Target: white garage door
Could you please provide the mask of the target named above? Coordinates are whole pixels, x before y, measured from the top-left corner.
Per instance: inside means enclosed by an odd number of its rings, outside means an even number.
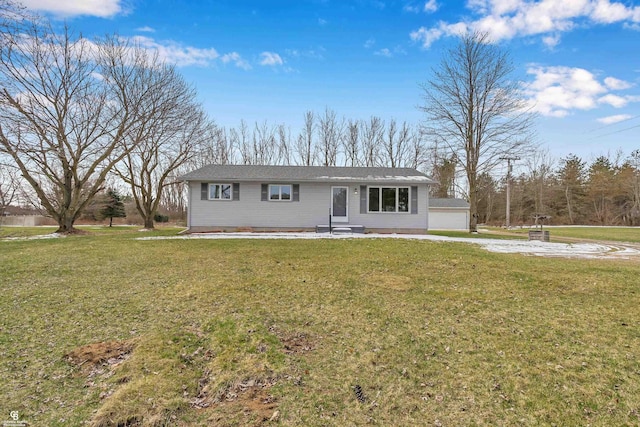
[[[443,210],[441,209],[435,210],[429,209],[429,229],[434,230],[468,230],[469,221],[468,216],[468,211],[464,210]]]

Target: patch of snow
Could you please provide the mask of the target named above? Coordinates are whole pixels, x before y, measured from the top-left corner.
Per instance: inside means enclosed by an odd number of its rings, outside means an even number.
[[[137,240],[190,239],[343,239],[386,238],[424,240],[443,242],[458,242],[478,245],[489,251],[499,253],[517,253],[536,256],[576,258],[628,258],[640,255],[640,248],[627,245],[617,245],[586,243],[558,243],[522,240],[511,240],[451,237],[432,235],[386,234],[336,234],[307,232],[303,233],[288,233],[284,232],[266,233],[257,233],[240,232],[236,233],[196,233],[177,236],[165,236],[143,237],[137,238]]]
[[[0,237],[0,241],[17,241],[38,240],[60,238],[66,237],[62,234],[58,233],[51,233],[51,234],[28,236],[11,237],[1,238]]]

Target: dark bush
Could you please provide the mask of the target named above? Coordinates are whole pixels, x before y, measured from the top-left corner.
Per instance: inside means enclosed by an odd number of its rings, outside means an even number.
[[[157,213],[154,216],[154,221],[160,223],[167,222],[169,221],[169,217],[168,215],[164,215]]]

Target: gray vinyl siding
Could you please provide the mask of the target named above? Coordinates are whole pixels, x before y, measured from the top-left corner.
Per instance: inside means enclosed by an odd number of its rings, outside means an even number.
[[[428,221],[428,185],[417,185],[418,197],[417,213],[361,213],[361,186],[368,186],[367,182],[331,183],[289,183],[299,185],[299,201],[262,201],[262,182],[241,182],[239,188],[240,199],[234,201],[212,200],[203,200],[192,195],[201,195],[201,181],[189,182],[190,198],[189,227],[231,228],[236,227],[277,228],[314,228],[318,225],[328,224],[329,218],[332,186],[349,186],[348,199],[348,207],[349,225],[362,225],[369,229],[373,228],[390,229],[427,229]],[[353,190],[358,189],[358,194]]]

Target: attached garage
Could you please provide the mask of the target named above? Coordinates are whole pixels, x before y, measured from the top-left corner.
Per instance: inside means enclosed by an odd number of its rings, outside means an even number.
[[[469,230],[469,224],[470,206],[468,202],[463,199],[451,198],[429,198],[429,229],[434,230]]]

